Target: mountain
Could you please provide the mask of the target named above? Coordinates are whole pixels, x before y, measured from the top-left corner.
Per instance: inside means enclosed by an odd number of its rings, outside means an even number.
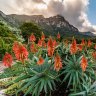
[[[70,24],[68,23],[70,22],[66,21],[64,17],[59,15],[53,16],[54,17],[44,18],[44,16],[40,15],[34,15],[30,16],[26,15],[20,15],[12,14],[7,16],[9,16],[9,17],[14,19],[20,22],[32,22],[37,23],[40,27],[41,25],[42,30],[43,28],[43,33],[44,31],[46,35],[56,35],[59,31],[60,33],[64,38],[64,36],[67,37],[72,37],[73,36],[80,37],[80,35],[83,36],[78,30],[77,28]]]
[[[18,27],[19,22],[9,16],[5,15],[1,10],[0,12],[0,22],[2,22],[6,24],[11,27]]]
[[[57,15],[52,17],[46,18],[44,16],[40,15],[30,15],[32,16],[26,15],[15,15],[17,14],[5,15],[1,10],[0,12],[0,20],[5,22],[12,27],[17,27],[17,29],[20,25],[21,24],[24,22],[33,22],[37,24],[42,28],[43,32],[47,35],[56,35],[58,32],[62,35],[60,36],[67,37],[73,37],[73,36],[78,38],[83,37],[81,38],[89,37],[91,36],[80,33],[78,29],[72,25],[66,20],[65,19],[63,16]]]
[[[95,37],[96,35],[96,34],[95,34],[91,32],[82,32],[83,36],[84,35]]]

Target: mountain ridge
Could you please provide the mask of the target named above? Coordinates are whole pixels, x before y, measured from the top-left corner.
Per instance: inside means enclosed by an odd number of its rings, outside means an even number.
[[[42,15],[32,15],[30,16],[26,15],[22,15],[10,14],[12,15],[8,15],[8,16],[17,20],[21,22],[31,22],[29,21],[36,23],[40,26],[41,26],[44,32],[45,30],[47,34],[48,33],[52,35],[52,34],[56,35],[59,31],[61,34],[67,34],[65,32],[69,31],[69,33],[73,34],[71,33],[78,34],[79,30],[73,26],[74,25],[68,24],[70,23],[66,20],[65,19],[63,16],[58,15],[47,18],[46,18]]]

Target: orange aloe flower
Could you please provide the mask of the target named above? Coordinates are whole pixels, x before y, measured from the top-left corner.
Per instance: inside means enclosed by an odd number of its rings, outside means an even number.
[[[86,57],[84,55],[81,60],[81,67],[83,71],[85,71],[87,67],[88,63]]]
[[[95,60],[96,60],[96,52],[93,52],[92,55]]]
[[[5,56],[4,56],[2,61],[3,61],[4,66],[11,67],[12,65],[13,60],[12,56],[8,53],[6,53]]]
[[[53,40],[53,46],[56,47],[57,45],[57,44],[56,40]]]
[[[60,39],[60,33],[58,31],[57,38],[58,39]]]
[[[45,41],[43,41],[43,47],[46,47],[47,45]]]
[[[40,38],[38,41],[38,45],[37,43],[38,47],[42,47],[43,42]]]
[[[40,65],[44,64],[44,59],[40,56],[38,61],[37,62],[38,65]]]
[[[24,63],[24,61],[28,59],[28,52],[24,45],[20,44],[17,42],[14,43],[12,49],[13,47],[13,51],[15,55],[17,60],[22,61],[20,62]]]
[[[33,42],[37,40],[36,39],[33,33],[32,33],[29,39],[31,41],[29,42]]]
[[[48,47],[48,56],[53,56],[54,52],[54,48]]]
[[[85,45],[85,41],[86,40],[82,39],[81,44],[82,45],[84,46]]]
[[[34,43],[33,42],[30,46],[30,49],[32,53],[36,53],[38,51]]]
[[[54,65],[54,69],[58,71],[62,68],[62,64],[60,56],[57,54],[54,60],[55,60]]]
[[[44,41],[45,40],[45,36],[43,32],[42,31],[41,40]]]
[[[70,47],[70,52],[71,54],[75,54],[77,51],[77,44],[75,38],[72,42],[71,46]]]
[[[53,47],[53,41],[51,37],[50,37],[47,43],[47,45],[51,47],[52,45]]]
[[[90,47],[92,44],[91,40],[88,40],[88,45],[86,46]]]
[[[56,45],[56,41],[54,39],[53,41],[51,37],[48,41],[47,46],[48,46],[47,50],[48,52],[48,56],[53,56],[55,49]]]
[[[18,48],[19,44],[17,41],[15,41],[12,47],[13,51],[15,52],[19,50],[19,46]]]
[[[79,45],[77,45],[79,51],[82,51],[83,47],[80,43]]]

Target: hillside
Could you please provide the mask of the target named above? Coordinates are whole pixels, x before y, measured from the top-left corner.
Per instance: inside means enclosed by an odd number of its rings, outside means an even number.
[[[0,22],[4,22],[6,24],[11,27],[18,27],[19,22],[12,18],[8,16],[1,11],[0,12]]]

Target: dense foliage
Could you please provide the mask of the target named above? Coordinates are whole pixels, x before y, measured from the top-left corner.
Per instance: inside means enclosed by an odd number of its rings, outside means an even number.
[[[16,37],[7,26],[2,23],[0,23],[0,61],[2,58],[3,55],[4,57],[5,52],[11,52],[12,43],[16,40]]]
[[[20,27],[22,34],[26,41],[28,41],[29,36],[33,33],[35,34],[37,38],[39,38],[42,30],[41,29],[38,25],[30,22],[26,22],[24,23],[20,26]]]

